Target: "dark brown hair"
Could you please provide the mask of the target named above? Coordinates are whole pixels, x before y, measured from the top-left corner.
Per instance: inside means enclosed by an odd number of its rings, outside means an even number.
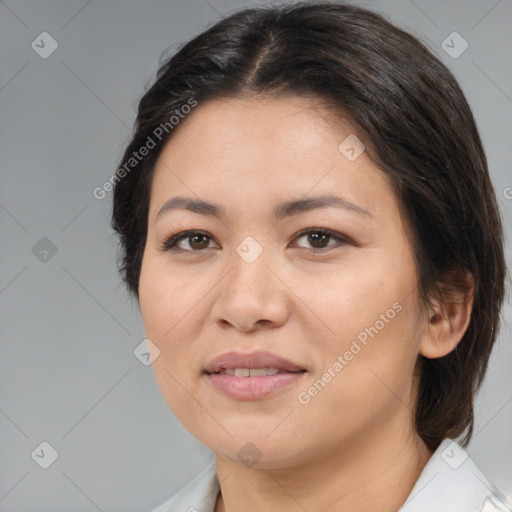
[[[482,381],[497,334],[506,273],[501,220],[479,133],[469,106],[457,82],[448,69],[413,36],[389,23],[381,15],[355,6],[328,2],[302,3],[273,5],[244,9],[221,20],[184,45],[160,66],[155,82],[140,100],[134,133],[121,161],[121,166],[151,138],[157,146],[116,179],[113,202],[112,227],[120,238],[121,253],[120,272],[132,296],[138,298],[139,275],[146,240],[151,181],[157,158],[173,132],[169,122],[162,138],[154,137],[155,131],[193,100],[200,105],[209,100],[285,94],[317,98],[342,118],[351,121],[361,135],[368,155],[390,179],[408,228],[415,254],[420,294],[425,303],[433,297],[446,297],[445,285],[462,288],[462,274],[468,270],[474,278],[474,301],[469,327],[455,350],[441,359],[420,358],[421,377],[416,412],[416,428],[427,445],[434,450],[443,438],[465,436],[459,441],[466,446],[473,432],[473,400]]]

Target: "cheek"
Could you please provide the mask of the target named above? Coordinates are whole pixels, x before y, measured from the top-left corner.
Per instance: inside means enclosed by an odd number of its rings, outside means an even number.
[[[361,328],[358,328],[357,333],[339,347],[338,354],[343,356],[343,367],[337,385],[336,395],[346,402],[346,406],[361,411],[363,415],[373,415],[380,410],[384,414],[400,406],[401,403],[410,403],[414,396],[414,371],[419,349],[419,334],[415,329],[417,324],[416,307],[409,301],[394,302],[391,308],[386,307],[373,310],[377,315]]]
[[[375,271],[362,272],[357,275],[351,273],[331,281],[330,286],[321,297],[322,305],[318,301],[315,308],[332,332],[323,340],[323,364],[312,380],[313,383],[323,375],[329,380],[328,372],[337,375],[324,387],[332,389],[323,395],[327,401],[345,402],[348,406],[357,408],[361,402],[373,403],[383,399],[393,400],[393,394],[390,390],[406,397],[411,387],[414,367],[418,354],[421,334],[420,311],[414,273],[406,271],[392,273],[374,267]]]
[[[140,278],[139,301],[146,337],[152,340],[159,348],[160,354],[152,365],[157,379],[166,381],[166,395],[172,389],[179,394],[179,386],[175,389],[175,382],[171,375],[181,383],[189,382],[199,371],[198,357],[205,348],[198,345],[201,341],[200,331],[207,316],[205,294],[213,285],[198,271],[183,272],[171,270],[164,258],[149,255],[143,261]]]
[[[145,334],[158,348],[160,353],[151,366],[158,386],[164,399],[171,410],[176,413],[185,421],[192,413],[189,402],[190,397],[185,390],[190,388],[191,369],[195,368],[190,356],[188,338],[184,328],[188,325],[186,321],[187,303],[183,296],[187,291],[182,292],[182,284],[175,275],[170,275],[155,258],[145,257],[142,264],[139,288],[139,301]]]
[[[145,330],[146,336],[150,338],[160,338],[159,334],[162,330],[161,321],[164,304],[165,287],[162,282],[161,275],[155,267],[152,260],[145,255],[143,259],[139,283],[139,303]],[[159,279],[154,277],[159,275]]]
[[[172,272],[164,262],[149,253],[143,260],[141,271],[139,289],[139,301],[143,320],[147,336],[151,335],[162,342],[176,330],[175,324],[185,315],[186,311],[191,309],[194,298],[194,286],[188,286],[179,272]]]
[[[404,276],[390,275],[389,269],[374,264],[368,266],[364,269],[358,267],[329,272],[329,282],[322,287],[318,285],[316,280],[309,277],[309,286],[302,286],[304,301],[312,306],[331,331],[330,344],[334,350],[348,348],[352,340],[358,337],[364,344],[365,338],[369,338],[368,330],[375,334],[375,323],[378,333],[378,337],[390,331],[390,325],[399,323],[405,315],[396,310],[404,308],[406,299],[411,285]]]

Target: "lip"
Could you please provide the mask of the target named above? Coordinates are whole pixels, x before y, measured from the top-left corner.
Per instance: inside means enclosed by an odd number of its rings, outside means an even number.
[[[270,376],[246,377],[239,377],[228,375],[214,374],[205,374],[208,380],[216,390],[233,399],[246,401],[259,400],[266,398],[280,390],[291,387],[301,381],[308,372],[304,372],[282,373]]]
[[[276,368],[284,372],[299,372],[307,370],[283,357],[267,351],[258,351],[252,353],[230,352],[222,354],[211,361],[205,366],[205,372],[209,374],[213,374],[224,369],[245,368],[253,369],[258,368]]]
[[[307,370],[281,356],[265,351],[260,351],[247,354],[236,352],[231,352],[220,355],[208,363],[205,368],[205,375],[216,390],[235,400],[257,400],[265,398],[283,389],[290,387],[304,378]],[[216,373],[224,369],[233,369],[236,368],[277,368],[281,372],[276,375],[240,377],[229,375],[223,375]]]

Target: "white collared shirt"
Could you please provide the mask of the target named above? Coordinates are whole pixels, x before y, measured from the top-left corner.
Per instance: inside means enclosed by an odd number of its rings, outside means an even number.
[[[397,512],[512,512],[512,508],[502,493],[488,481],[463,448],[453,440],[447,438],[442,442],[425,467],[404,504]],[[170,499],[151,512],[214,512],[220,488],[215,462],[213,460],[195,479]]]

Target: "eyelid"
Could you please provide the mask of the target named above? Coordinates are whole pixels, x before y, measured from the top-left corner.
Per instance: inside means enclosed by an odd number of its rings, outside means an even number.
[[[310,253],[326,253],[334,248],[346,245],[356,245],[354,241],[349,237],[327,228],[317,227],[312,226],[303,229],[294,235],[293,241],[311,233],[318,233],[328,235],[331,239],[336,241],[336,243],[329,245],[324,248],[317,249],[313,248],[299,247],[303,250]],[[159,249],[164,252],[175,251],[173,252],[196,253],[200,254],[211,248],[197,250],[192,250],[177,248],[176,244],[195,235],[202,235],[211,240],[215,241],[214,237],[206,231],[195,229],[190,229],[177,232],[166,237],[163,242],[159,245]]]
[[[194,235],[203,235],[209,239],[214,240],[212,235],[205,231],[194,229],[179,231],[168,236],[164,240],[159,246],[159,249],[164,252],[173,251],[178,252],[199,253],[204,252],[204,250],[196,251],[189,250],[177,248],[176,244],[182,240],[192,237]]]
[[[340,244],[344,245],[349,244],[355,245],[355,243],[348,237],[337,232],[327,228],[315,227],[310,227],[302,230],[294,236],[294,240],[299,238],[310,233],[319,233],[329,235],[331,239],[338,241],[336,244],[333,244],[323,249],[314,249],[302,248],[313,252],[326,252],[330,249],[340,245]]]

